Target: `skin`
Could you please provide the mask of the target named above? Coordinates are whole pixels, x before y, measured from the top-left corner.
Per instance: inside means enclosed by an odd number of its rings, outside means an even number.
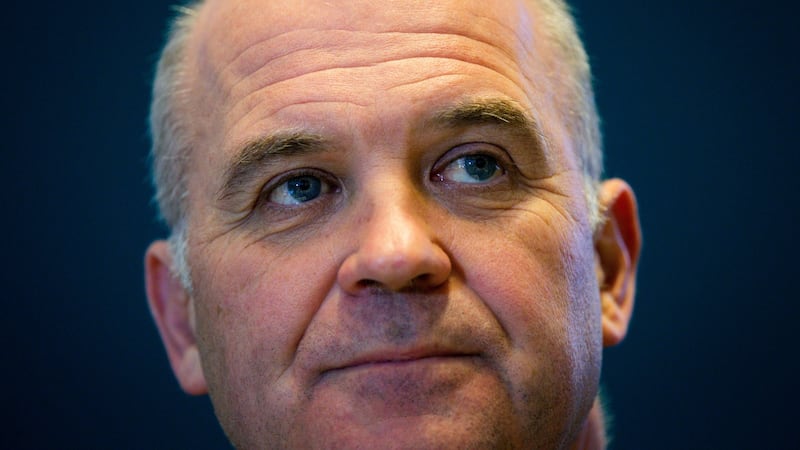
[[[597,391],[603,345],[613,345],[623,339],[632,307],[634,276],[640,240],[634,197],[625,182],[610,179],[601,186],[600,199],[608,220],[598,231],[589,225],[581,174],[569,135],[551,101],[554,95],[546,74],[553,54],[535,35],[537,11],[525,3],[442,1],[420,7],[414,2],[305,2],[241,0],[209,2],[202,7],[189,47],[195,140],[189,176],[188,259],[193,280],[192,295],[171,273],[172,259],[165,241],[154,242],[146,256],[148,298],[175,372],[184,390],[195,395],[209,392],[222,426],[237,448],[564,448],[596,445],[600,418],[588,419]],[[286,179],[299,174],[323,180],[323,193],[305,203],[287,204]],[[488,179],[475,180],[457,163],[472,155],[488,155],[499,164]],[[260,155],[263,164],[244,164],[243,149],[263,148],[277,139],[294,150]],[[519,121],[498,120],[485,112],[499,105],[502,112],[517,111]],[[455,111],[464,116],[465,104],[481,111],[478,118],[442,119]]]

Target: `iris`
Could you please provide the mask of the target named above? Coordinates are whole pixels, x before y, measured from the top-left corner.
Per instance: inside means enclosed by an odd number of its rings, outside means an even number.
[[[498,165],[495,159],[486,155],[469,155],[471,156],[466,156],[461,159],[464,169],[470,177],[478,181],[485,181],[491,178],[495,174],[498,169]]]
[[[286,183],[286,189],[289,196],[298,203],[306,202],[315,199],[320,195],[322,188],[322,184],[320,179],[312,176],[302,176],[289,179]]]

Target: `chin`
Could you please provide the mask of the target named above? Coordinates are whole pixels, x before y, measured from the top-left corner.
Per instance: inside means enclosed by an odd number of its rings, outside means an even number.
[[[359,424],[338,422],[330,424],[333,429],[326,433],[306,433],[299,436],[290,443],[289,448],[327,449],[352,449],[356,448],[375,449],[389,448],[462,449],[519,448],[508,435],[487,424],[477,424],[455,418],[430,415],[428,416],[401,417],[382,420],[365,427]]]

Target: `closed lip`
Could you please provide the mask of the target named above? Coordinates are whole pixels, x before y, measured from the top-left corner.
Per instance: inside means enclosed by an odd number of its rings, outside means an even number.
[[[323,374],[331,372],[355,368],[372,365],[387,364],[397,364],[408,363],[421,360],[430,359],[459,358],[467,358],[480,356],[478,352],[456,349],[449,349],[430,347],[428,348],[422,348],[399,350],[377,351],[364,354],[340,364],[337,364],[324,370]]]

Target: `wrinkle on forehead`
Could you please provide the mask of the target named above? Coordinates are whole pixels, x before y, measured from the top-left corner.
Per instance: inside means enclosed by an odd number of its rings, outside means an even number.
[[[551,92],[551,70],[543,66],[548,57],[540,53],[546,45],[536,40],[530,2],[523,0],[494,0],[490,2],[454,0],[434,2],[403,1],[379,2],[352,0],[345,1],[249,0],[209,0],[201,7],[189,49],[195,69],[195,123],[209,138],[205,145],[225,149],[227,143],[286,107],[311,102],[368,105],[374,102],[376,93],[432,80],[458,79],[467,70],[474,77],[503,77],[519,92],[527,94],[526,104],[548,134],[554,132],[538,114],[559,94]],[[306,88],[304,92],[284,89],[281,82],[294,80],[301,77]],[[368,89],[352,90],[348,83],[361,85]]]
[[[436,52],[435,34],[459,36],[493,48],[494,52],[502,54],[510,61],[521,60],[523,55],[532,55],[534,46],[529,15],[524,2],[496,0],[488,7],[483,2],[443,1],[434,3],[406,1],[384,2],[363,2],[355,1],[339,2],[321,1],[301,2],[281,0],[258,0],[220,1],[210,0],[202,8],[198,22],[197,59],[203,76],[224,95],[242,79],[265,68],[266,64],[298,52],[309,51],[324,51],[334,59],[338,52],[357,42],[374,42],[379,54],[380,46],[391,44],[393,34],[419,34],[421,39],[429,40],[432,52]],[[343,33],[358,32],[350,39],[335,45]],[[304,70],[294,61],[294,70]],[[273,71],[280,73],[279,66]],[[382,34],[389,36],[375,37]]]
[[[378,64],[412,58],[450,58],[472,63],[482,64],[495,71],[508,74],[515,68],[513,59],[502,49],[478,37],[452,33],[412,32],[384,32],[380,33],[342,30],[296,30],[265,41],[257,41],[237,58],[220,71],[223,77],[231,80],[230,93],[235,96],[237,87],[249,79],[256,79],[260,84],[256,89],[283,81],[311,72],[339,68],[353,68],[374,66]],[[304,56],[314,56],[315,65],[297,63],[313,60]]]
[[[398,50],[397,54],[368,57],[362,60],[355,58],[329,61],[319,60],[304,67],[291,67],[297,63],[287,60],[285,64],[277,64],[279,69],[274,71],[275,63],[233,86],[223,101],[230,101],[229,107],[230,117],[249,121],[248,115],[260,106],[256,120],[274,114],[283,107],[279,104],[264,106],[262,102],[266,91],[280,92],[282,84],[304,77],[310,89],[314,86],[325,87],[312,92],[301,93],[307,102],[312,99],[318,102],[336,101],[339,92],[347,92],[352,82],[371,87],[387,92],[398,88],[445,77],[462,77],[464,68],[469,67],[476,71],[490,70],[517,86],[524,85],[523,79],[516,77],[511,63],[505,64],[487,57],[465,46],[463,52],[452,52],[448,54],[420,53],[413,50]],[[367,90],[361,92],[348,92],[346,97],[349,103],[365,106],[370,104],[371,92]],[[348,76],[338,78],[333,75],[343,70],[348,70]],[[433,75],[431,69],[437,69]]]
[[[381,33],[396,31],[419,33],[432,33],[469,34],[484,42],[494,41],[498,38],[509,43],[513,41],[527,46],[532,36],[529,32],[532,24],[528,19],[529,14],[526,2],[517,0],[494,0],[489,3],[458,0],[443,0],[436,2],[403,1],[379,2],[360,0],[335,1],[259,0],[207,0],[201,9],[198,28],[205,30],[203,41],[217,45],[208,47],[213,58],[226,63],[235,59],[255,42],[269,40],[285,33],[301,30],[342,30]],[[497,36],[498,28],[504,30],[504,36]],[[516,49],[530,51],[531,47]]]

